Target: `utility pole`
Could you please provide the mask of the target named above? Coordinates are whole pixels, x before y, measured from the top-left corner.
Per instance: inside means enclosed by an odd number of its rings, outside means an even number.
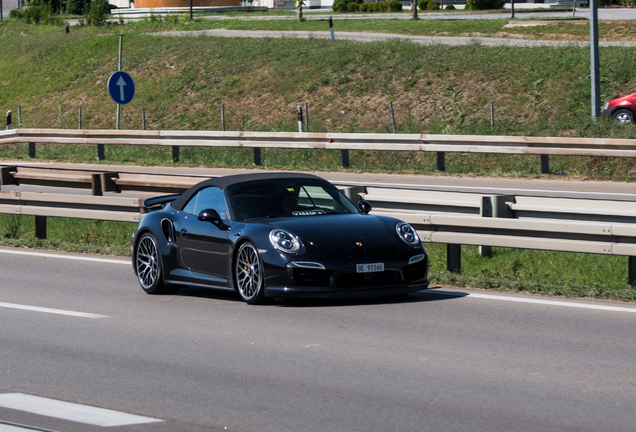
[[[590,12],[590,46],[591,68],[590,81],[591,79],[591,112],[593,121],[600,116],[600,71],[598,25],[598,0],[590,0],[589,4]]]

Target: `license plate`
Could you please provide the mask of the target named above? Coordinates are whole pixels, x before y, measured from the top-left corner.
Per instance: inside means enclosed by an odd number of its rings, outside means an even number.
[[[373,263],[371,264],[357,264],[356,269],[357,273],[383,272],[384,270],[384,263]]]

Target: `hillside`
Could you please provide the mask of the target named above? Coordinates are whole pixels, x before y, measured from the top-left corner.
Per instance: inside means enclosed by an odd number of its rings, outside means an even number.
[[[477,39],[469,46],[422,46],[399,40],[369,43],[317,40],[156,36],[152,32],[189,28],[233,26],[236,20],[196,24],[143,22],[97,28],[74,26],[68,35],[59,27],[25,25],[8,19],[0,28],[3,53],[0,65],[0,109],[15,111],[21,106],[23,127],[77,128],[78,107],[82,107],[84,128],[115,128],[115,105],[106,91],[107,78],[117,69],[118,32],[124,32],[123,68],[135,79],[136,97],[122,109],[121,128],[141,128],[141,108],[145,108],[148,129],[217,130],[221,129],[221,105],[225,105],[227,130],[296,131],[295,105],[309,104],[310,131],[365,132],[392,132],[388,102],[393,102],[398,132],[470,134],[634,137],[635,129],[590,122],[589,49],[571,46],[556,48],[483,47]],[[538,176],[538,157],[459,155],[447,155],[447,172],[451,174]],[[603,100],[633,92],[636,57],[633,48],[602,48],[601,53]],[[351,169],[401,171],[428,173],[434,170],[434,155],[391,152],[352,152]],[[632,180],[633,160],[607,160],[595,158],[551,158],[551,166],[578,178]],[[325,151],[267,151],[263,155],[264,167],[330,169],[338,168],[338,153]],[[250,166],[249,150],[207,151],[191,150],[182,152],[182,165]],[[113,162],[155,164],[170,163],[169,155],[141,149],[112,149],[107,158]],[[66,146],[47,147],[37,157],[83,161],[94,161],[94,153]],[[22,147],[0,148],[0,158],[26,157]],[[490,101],[495,105],[495,130],[490,127]],[[272,23],[249,23],[265,28]]]

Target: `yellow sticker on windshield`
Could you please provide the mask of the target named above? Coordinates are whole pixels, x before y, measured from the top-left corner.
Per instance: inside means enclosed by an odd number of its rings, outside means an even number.
[[[294,188],[287,188],[287,191],[292,192],[294,192]]]

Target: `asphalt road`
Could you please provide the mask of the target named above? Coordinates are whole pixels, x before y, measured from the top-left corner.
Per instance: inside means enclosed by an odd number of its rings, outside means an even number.
[[[362,32],[346,32],[338,31],[335,35],[336,40],[348,40],[362,42],[373,42],[400,39],[423,45],[472,45],[495,46],[537,47],[546,46],[554,47],[575,45],[581,47],[589,46],[589,42],[572,41],[519,39],[509,38],[477,37],[420,36],[397,34]],[[200,37],[205,36],[209,37],[248,38],[289,38],[312,39],[331,39],[330,31],[282,31],[260,30],[237,30],[215,29],[213,30],[183,31],[173,31],[153,33],[149,35],[158,36],[181,37]],[[605,47],[636,47],[636,41],[601,41],[598,46]]]
[[[0,248],[0,401],[8,394],[21,393],[149,417],[161,422],[107,428],[111,431],[384,431],[632,431],[636,422],[636,305],[559,299],[554,305],[542,298],[470,291],[454,295],[442,287],[411,295],[407,301],[295,302],[251,308],[229,293],[188,289],[171,296],[148,296],[140,290],[127,261],[97,262],[55,258],[66,254],[45,257],[15,254],[15,250]],[[105,430],[101,427],[0,407],[0,420],[68,432]],[[16,308],[16,304],[95,314],[102,318],[85,318]]]

